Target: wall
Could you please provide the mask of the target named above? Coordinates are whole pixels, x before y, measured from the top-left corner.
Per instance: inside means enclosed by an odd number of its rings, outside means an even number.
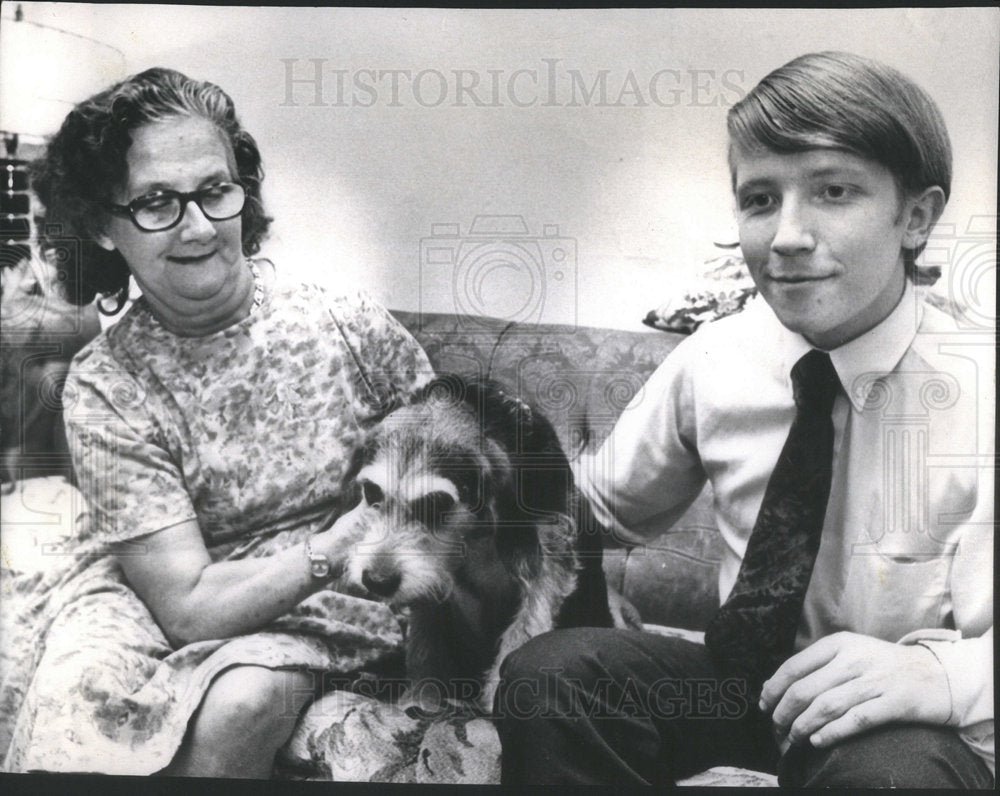
[[[229,91],[265,154],[266,198],[277,221],[267,252],[281,265],[332,283],[360,282],[392,308],[450,311],[459,308],[502,316],[636,328],[647,310],[683,293],[717,241],[736,240],[723,151],[725,110],[769,70],[802,52],[842,48],[879,58],[909,73],[939,101],[953,137],[956,164],[953,197],[941,227],[947,242],[928,251],[951,272],[938,289],[959,289],[963,300],[992,308],[995,294],[995,248],[968,234],[969,224],[996,214],[999,13],[996,9],[511,11],[170,7],[24,3],[24,16],[104,41],[125,53],[127,72],[161,63],[219,83]],[[479,250],[469,227],[476,216],[521,216],[528,233],[495,236]],[[985,235],[995,232],[995,218],[986,219]]]

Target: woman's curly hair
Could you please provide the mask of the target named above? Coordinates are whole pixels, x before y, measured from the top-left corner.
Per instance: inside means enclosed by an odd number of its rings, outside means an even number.
[[[108,215],[103,203],[111,201],[114,191],[126,182],[126,155],[132,143],[132,132],[146,123],[177,117],[200,117],[214,124],[225,136],[236,159],[237,179],[244,187],[247,199],[242,214],[242,244],[244,255],[256,254],[271,222],[261,201],[261,184],[264,175],[259,150],[253,137],[240,126],[232,99],[213,83],[194,80],[177,71],[156,67],[130,77],[78,104],[68,115],[41,158],[31,166],[33,188],[46,210],[39,228],[42,249],[56,247],[66,283],[67,299],[78,304],[89,304],[98,294],[117,299],[116,313],[127,299],[130,270],[119,251],[105,251],[95,240],[106,231]]]

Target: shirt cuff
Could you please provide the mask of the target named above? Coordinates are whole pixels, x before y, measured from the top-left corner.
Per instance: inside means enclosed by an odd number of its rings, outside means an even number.
[[[951,711],[947,724],[951,726],[964,727],[994,718],[993,651],[992,628],[980,638],[963,639],[958,631],[938,629],[916,630],[904,636],[899,643],[906,644],[921,644],[933,653],[945,671],[951,694]]]

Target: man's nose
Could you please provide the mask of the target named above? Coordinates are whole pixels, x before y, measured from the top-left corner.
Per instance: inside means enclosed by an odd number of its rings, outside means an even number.
[[[771,243],[771,249],[776,253],[787,256],[811,250],[815,244],[809,221],[809,213],[798,200],[793,198],[783,202],[777,218],[777,227]]]

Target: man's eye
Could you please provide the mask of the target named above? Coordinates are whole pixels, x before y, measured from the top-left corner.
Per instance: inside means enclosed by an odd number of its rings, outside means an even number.
[[[773,205],[774,201],[773,197],[767,194],[760,193],[758,194],[751,194],[744,197],[741,203],[741,209],[752,212],[755,212],[768,209]]]
[[[828,185],[823,190],[823,194],[825,198],[837,201],[842,200],[848,197],[850,193],[849,189],[845,186],[841,185]]]

